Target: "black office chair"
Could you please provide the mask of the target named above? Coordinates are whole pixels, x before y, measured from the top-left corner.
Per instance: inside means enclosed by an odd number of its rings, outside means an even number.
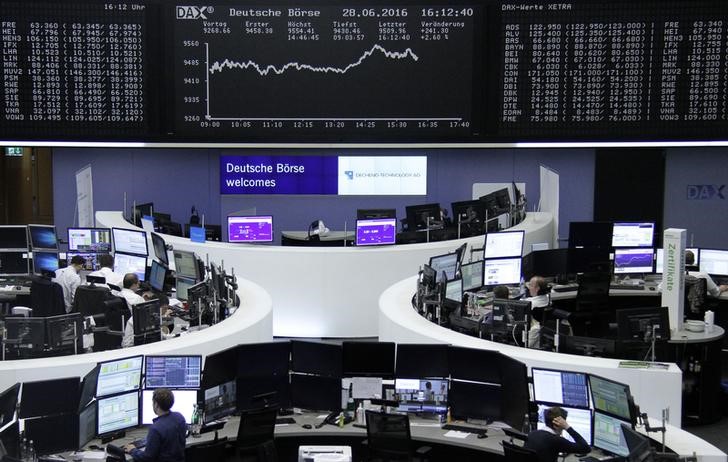
[[[538,462],[538,455],[535,451],[503,440],[501,443],[503,447],[506,462]]]
[[[410,429],[409,418],[407,414],[389,414],[372,411],[366,411],[367,444],[369,455],[368,460],[397,461],[404,461],[425,460],[431,448],[422,447],[413,452]]]
[[[185,462],[201,462],[222,461],[226,460],[227,437],[223,437],[223,438],[208,442],[187,446],[185,449]]]
[[[703,320],[704,316],[707,293],[707,279],[688,275],[685,278],[685,289],[684,293],[685,299],[685,315],[688,319],[699,320]]]
[[[603,337],[608,331],[610,317],[609,308],[609,293],[612,277],[610,273],[602,272],[584,273],[578,276],[578,286],[574,313],[568,318],[575,335],[594,337]]]
[[[82,285],[77,288],[74,297],[74,312],[80,312],[84,317],[102,314],[104,307],[103,302],[111,298],[112,296],[108,287],[104,286],[88,285]]]
[[[275,423],[278,411],[278,407],[271,407],[267,408],[246,411],[242,413],[238,430],[236,445],[239,458],[243,461],[250,460],[258,462],[277,462],[277,455],[274,443],[274,437]]]
[[[50,278],[39,276],[34,276],[31,280],[31,307],[33,311],[33,315],[37,317],[46,317],[66,314],[65,305],[62,287],[57,283],[53,282]]]
[[[125,325],[130,316],[128,306],[125,299],[121,297],[114,297],[109,294],[110,298],[101,302],[101,313],[94,316],[96,325],[93,329],[94,341],[94,346],[93,348],[95,352],[120,348],[124,333]]]

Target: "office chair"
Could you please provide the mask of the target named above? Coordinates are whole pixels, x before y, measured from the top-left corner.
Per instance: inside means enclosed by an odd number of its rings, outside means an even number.
[[[706,302],[707,290],[707,279],[688,275],[685,278],[685,289],[684,293],[685,301],[685,315],[688,319],[703,320]]]
[[[584,273],[578,276],[578,286],[574,313],[570,316],[569,321],[572,326],[575,335],[594,337],[601,337],[608,332],[609,314],[609,293],[612,277],[610,273],[602,272]]]
[[[62,287],[57,283],[46,277],[34,276],[31,281],[31,306],[36,317],[45,317],[66,314],[65,305]]]
[[[96,325],[93,329],[94,341],[94,352],[103,351],[120,348],[124,332],[126,321],[130,316],[127,303],[124,298],[110,296],[110,298],[101,302],[101,314],[94,316]]]
[[[525,448],[503,440],[501,443],[503,447],[506,462],[538,462],[538,454],[534,450]]]
[[[84,317],[91,316],[103,313],[103,302],[111,298],[111,294],[109,288],[105,286],[85,285],[77,287],[74,297],[74,312],[80,312]]]
[[[274,443],[274,434],[276,417],[278,412],[278,406],[246,411],[241,414],[236,443],[238,455],[241,460],[253,460],[259,462],[277,462],[277,455]]]
[[[223,437],[223,438],[208,442],[187,446],[185,449],[185,462],[199,462],[222,461],[226,460],[226,449],[228,441],[227,437]]]
[[[407,414],[389,414],[372,411],[366,411],[367,440],[365,443],[368,447],[369,456],[367,460],[398,461],[405,461],[424,460],[431,447],[422,447],[413,452],[412,447],[409,419]]]

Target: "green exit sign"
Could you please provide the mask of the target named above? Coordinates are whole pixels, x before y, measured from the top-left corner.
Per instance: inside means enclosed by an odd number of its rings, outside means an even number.
[[[9,157],[22,157],[23,155],[23,148],[21,147],[6,147],[5,150],[5,155]]]

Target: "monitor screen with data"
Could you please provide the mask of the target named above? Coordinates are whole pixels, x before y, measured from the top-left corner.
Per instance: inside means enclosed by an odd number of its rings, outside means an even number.
[[[651,273],[653,268],[654,250],[651,248],[619,248],[614,250],[614,274],[638,274]]]
[[[484,259],[492,258],[515,257],[522,257],[523,243],[525,231],[503,231],[505,232],[490,233],[486,234],[485,239]]]
[[[624,384],[601,377],[593,375],[589,375],[589,383],[592,396],[592,402],[595,409],[601,412],[610,414],[625,420],[630,420],[631,416],[630,407],[630,392],[629,385]]]
[[[453,280],[447,281],[445,288],[445,299],[448,300],[460,303],[462,301],[463,283],[462,279],[458,278]]]
[[[197,404],[197,390],[171,390],[174,396],[174,403],[171,410],[182,414],[187,424],[191,424],[195,404]],[[142,395],[142,425],[152,425],[153,419],[157,417],[153,410],[152,398],[154,390],[143,390]]]
[[[228,241],[232,243],[240,243],[269,242],[273,241],[273,216],[228,216]]]
[[[399,411],[414,413],[444,413],[447,411],[448,395],[448,379],[413,379],[397,378],[395,381],[395,392],[397,400],[399,403]]]
[[[131,392],[109,397],[101,398],[97,401],[98,414],[97,415],[97,434],[101,435],[115,432],[126,429],[135,427],[139,425],[139,391],[133,391]]]
[[[130,273],[133,273],[137,275],[140,281],[144,281],[146,274],[146,264],[147,256],[119,253],[117,252],[114,256],[114,272],[118,274],[123,275]]]
[[[589,402],[587,378],[585,373],[533,368],[532,372],[534,396],[535,401],[550,403],[572,407],[589,408]]]
[[[437,281],[441,281],[443,277],[442,274],[445,273],[445,279],[450,280],[454,278],[458,267],[458,254],[455,252],[431,257],[429,261],[429,265],[436,273],[436,277]]]
[[[596,411],[594,412],[593,439],[592,445],[597,448],[612,454],[620,456],[627,456],[629,452],[622,430],[622,424],[629,425],[629,422]]]
[[[196,280],[200,278],[199,271],[199,267],[197,263],[197,258],[193,252],[178,250],[174,250],[173,253],[176,271],[176,275]]]
[[[639,223],[637,222],[623,222],[619,223],[614,223],[612,235],[612,247],[652,247],[653,245],[655,224],[650,222]]]
[[[396,244],[396,218],[379,218],[377,219],[371,219],[357,220],[356,225],[356,246]]]
[[[514,284],[518,284],[521,279],[521,264],[522,260],[519,256],[518,258],[510,258],[486,259],[484,263],[484,285],[488,286]]]
[[[560,407],[567,412],[567,420],[569,424],[587,443],[592,444],[592,418],[590,409],[572,408],[565,406]],[[552,406],[548,404],[538,403],[538,420],[537,429],[545,429],[546,427],[544,416],[544,411]],[[574,439],[565,431],[560,435],[573,443]]]
[[[463,290],[466,291],[478,289],[483,286],[483,272],[484,262],[482,260],[461,265],[461,276],[463,283]]]
[[[68,236],[68,251],[100,253],[110,253],[112,248],[111,241],[111,230],[107,228],[68,228],[67,232]]]
[[[99,369],[97,381],[96,392],[96,398],[139,389],[141,384],[142,369],[143,363],[143,356],[140,355],[121,359],[99,363]]]
[[[112,228],[112,231],[114,247],[115,252],[147,256],[148,252],[146,232],[119,228]]]
[[[655,255],[655,274],[662,274],[663,272],[664,248],[657,248]],[[695,257],[694,266],[700,266],[700,248],[686,248],[685,251],[691,251]]]
[[[201,356],[197,355],[153,356],[147,355],[145,358],[145,388],[200,388],[201,364]]]
[[[713,275],[728,276],[728,250],[702,249],[700,251],[700,266],[699,264],[700,271]]]

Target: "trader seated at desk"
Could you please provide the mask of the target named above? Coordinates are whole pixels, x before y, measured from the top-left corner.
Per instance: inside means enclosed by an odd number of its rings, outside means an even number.
[[[728,291],[728,285],[716,285],[710,275],[704,272],[698,271],[688,271],[688,275],[707,280],[706,281],[708,295],[709,294],[714,297],[719,297],[724,292]],[[686,267],[695,266],[695,256],[693,252],[689,250],[686,250],[685,255],[685,263]]]
[[[113,271],[114,263],[114,257],[109,254],[101,254],[98,258],[98,262],[100,269],[89,274],[88,276],[103,277],[107,283],[118,287],[122,287],[123,281],[123,276]]]
[[[536,275],[532,276],[527,285],[529,293],[529,297],[523,299],[531,302],[531,325],[528,334],[528,348],[539,348],[540,344],[540,323],[543,319],[544,308],[550,306],[549,290],[548,285],[544,277]]]
[[[186,432],[187,428],[184,417],[180,413],[171,411],[174,401],[174,395],[169,389],[159,388],[154,391],[152,397],[153,412],[158,416],[153,419],[153,424],[149,429],[146,439],[146,445],[143,450],[136,448],[134,444],[128,444],[124,447],[124,451],[132,456],[135,461],[184,462],[185,456]]]
[[[544,422],[547,428],[533,431],[529,433],[524,447],[538,452],[538,462],[556,462],[558,457],[559,453],[576,453],[580,454],[590,452],[591,448],[581,435],[572,428],[566,420],[567,415],[567,411],[559,407],[552,407],[544,410]],[[565,429],[574,441],[573,443],[560,436]]]

